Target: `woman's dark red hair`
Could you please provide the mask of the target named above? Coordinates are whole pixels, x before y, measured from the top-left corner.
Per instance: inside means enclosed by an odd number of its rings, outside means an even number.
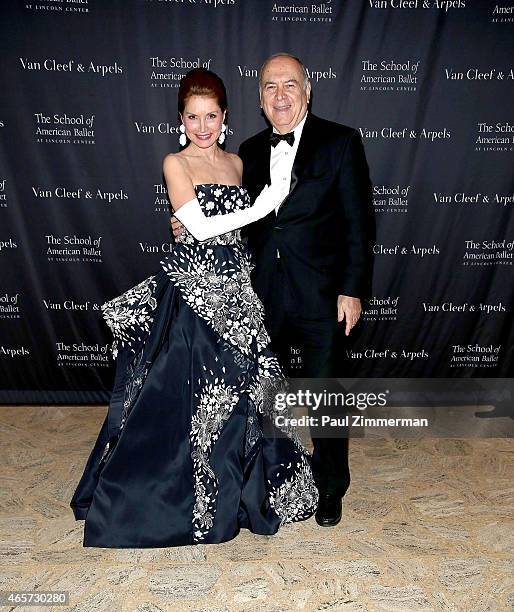
[[[187,99],[194,95],[212,97],[216,99],[218,104],[222,111],[225,111],[227,107],[227,97],[225,87],[221,78],[213,72],[204,68],[195,68],[187,73],[180,81],[178,96],[178,110],[181,115],[183,113]]]

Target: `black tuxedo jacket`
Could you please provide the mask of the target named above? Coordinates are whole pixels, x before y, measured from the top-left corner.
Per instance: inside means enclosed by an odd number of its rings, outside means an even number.
[[[360,134],[353,128],[319,118],[309,113],[306,119],[292,170],[290,193],[277,211],[243,229],[257,264],[252,273],[252,283],[265,308],[271,308],[273,293],[276,289],[275,276],[278,248],[291,302],[299,316],[314,319],[336,316],[337,295],[345,295],[363,298],[369,296],[371,291],[372,245],[374,238],[374,218],[369,170]],[[253,200],[270,180],[270,127],[240,144],[239,154],[243,161],[243,183]]]

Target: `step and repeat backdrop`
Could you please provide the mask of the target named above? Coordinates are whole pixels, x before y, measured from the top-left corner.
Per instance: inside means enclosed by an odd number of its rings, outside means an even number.
[[[229,96],[228,150],[236,151],[241,141],[266,127],[258,102],[258,67],[269,54],[286,50],[304,59],[313,85],[313,113],[357,128],[362,136],[372,176],[377,226],[373,295],[344,352],[349,376],[394,377],[500,377],[512,371],[514,148],[514,5],[512,1],[460,0],[182,0],[15,0],[1,5],[0,200],[0,401],[4,403],[106,402],[113,378],[109,330],[101,318],[100,305],[159,270],[159,260],[173,249],[161,159],[178,148],[177,90],[180,78],[192,67],[206,66],[225,80]]]

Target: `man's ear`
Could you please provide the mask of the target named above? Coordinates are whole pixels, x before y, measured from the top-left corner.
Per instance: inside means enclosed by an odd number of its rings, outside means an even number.
[[[310,79],[307,84],[306,92],[307,94],[307,103],[311,102],[310,101],[311,95],[311,84]]]

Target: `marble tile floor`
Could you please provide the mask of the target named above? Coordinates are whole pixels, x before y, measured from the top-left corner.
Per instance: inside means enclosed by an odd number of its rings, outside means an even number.
[[[69,502],[104,417],[105,406],[42,407],[0,406],[1,447],[0,528],[0,590],[69,590],[70,606],[1,608],[19,611],[130,612],[193,611],[199,612],[370,611],[514,611],[514,439],[357,439],[350,441],[352,482],[344,501],[344,517],[336,528],[319,528],[313,519],[284,527],[274,537],[256,536],[244,531],[234,540],[223,544],[161,549],[103,549],[82,547],[83,522],[74,521]]]

